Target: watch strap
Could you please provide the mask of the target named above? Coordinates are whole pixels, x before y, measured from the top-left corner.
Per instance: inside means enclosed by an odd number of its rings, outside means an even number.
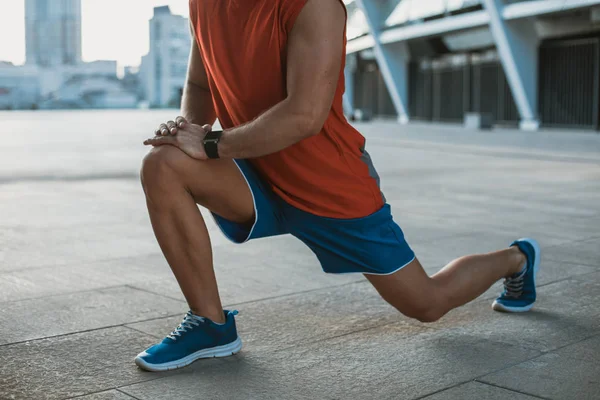
[[[205,152],[209,159],[218,159],[219,157],[218,148],[218,144],[223,133],[223,131],[210,131],[204,136],[203,143]]]

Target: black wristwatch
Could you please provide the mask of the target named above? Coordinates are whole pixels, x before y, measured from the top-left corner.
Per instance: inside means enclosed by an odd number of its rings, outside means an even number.
[[[209,131],[203,139],[203,143],[205,152],[209,159],[218,159],[219,157],[218,148],[218,144],[224,131]]]

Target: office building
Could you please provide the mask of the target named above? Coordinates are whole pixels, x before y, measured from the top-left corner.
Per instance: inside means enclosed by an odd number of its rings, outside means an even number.
[[[25,0],[26,13],[26,64],[48,67],[60,65],[75,65],[81,62],[82,39],[81,34],[81,0]]]
[[[186,79],[187,65],[191,39],[189,24],[188,20],[184,17],[172,14],[168,6],[154,8],[154,15],[150,22],[150,49],[148,54],[143,57],[140,72],[140,79],[144,87],[144,92],[150,105],[154,107],[179,107],[183,88]]]
[[[117,62],[112,60],[102,60],[83,63],[81,57],[82,49],[81,26],[81,0],[25,0],[26,38],[26,66],[0,65],[0,109],[34,108],[52,109],[59,108],[131,108],[137,106],[137,89],[125,86],[117,77]]]
[[[38,68],[35,66],[16,66],[7,62],[0,62],[0,110],[29,109],[34,109],[38,107],[37,103],[40,95],[40,82],[38,74]]]

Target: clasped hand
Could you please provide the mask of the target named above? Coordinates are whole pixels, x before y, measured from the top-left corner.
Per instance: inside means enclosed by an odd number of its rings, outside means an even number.
[[[150,145],[156,147],[164,145],[171,145],[178,148],[191,157],[200,160],[204,160],[208,159],[204,149],[203,139],[207,133],[211,131],[212,127],[209,124],[201,126],[187,122],[185,118],[178,116],[175,121],[169,121],[160,125],[154,132],[155,136],[144,141],[144,145]]]

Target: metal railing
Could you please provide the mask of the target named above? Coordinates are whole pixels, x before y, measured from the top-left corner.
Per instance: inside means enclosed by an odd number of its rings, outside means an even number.
[[[540,48],[539,101],[539,108],[542,124],[546,126],[565,126],[597,129],[599,125],[600,77],[600,37],[557,41],[544,43]]]

